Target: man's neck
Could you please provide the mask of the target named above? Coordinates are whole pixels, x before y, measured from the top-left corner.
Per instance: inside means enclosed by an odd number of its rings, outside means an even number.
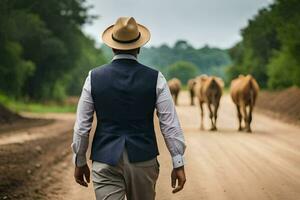
[[[120,59],[128,59],[137,60],[136,54],[135,56],[131,54],[115,54],[115,57],[114,55],[113,60]]]
[[[124,55],[135,56],[133,57],[137,58],[137,54],[123,53],[117,53],[119,54],[114,54],[114,56],[120,55]]]

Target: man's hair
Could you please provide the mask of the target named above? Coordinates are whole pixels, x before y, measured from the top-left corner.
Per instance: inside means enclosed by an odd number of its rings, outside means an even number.
[[[116,53],[116,55],[119,54],[130,54],[136,56],[138,53],[139,55],[140,49],[141,48],[135,48],[137,49],[124,50],[116,49],[112,49],[115,55]]]

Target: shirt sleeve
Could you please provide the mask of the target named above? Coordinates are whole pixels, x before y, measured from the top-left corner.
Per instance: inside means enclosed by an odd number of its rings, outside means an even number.
[[[157,82],[157,89],[156,87],[157,98],[156,103],[157,115],[159,119],[160,128],[166,144],[169,151],[172,157],[173,167],[176,168],[183,166],[185,163],[183,155],[186,147],[182,129],[181,128],[179,120],[176,112],[174,103],[168,87],[167,82],[161,72],[159,72]]]
[[[91,93],[91,79],[90,81],[91,72],[89,72],[84,84],[80,98],[78,103],[77,110],[75,125],[74,126],[73,141],[72,145],[71,145],[73,153],[73,162],[76,166],[80,167],[85,165],[87,163],[86,158],[86,154],[89,142],[89,134],[92,126],[94,110],[94,104]]]

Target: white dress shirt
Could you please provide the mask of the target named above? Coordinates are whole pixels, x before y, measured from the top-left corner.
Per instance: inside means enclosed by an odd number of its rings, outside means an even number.
[[[183,155],[186,147],[183,134],[178,118],[175,108],[173,100],[168,87],[167,82],[160,71],[157,78],[156,93],[157,94],[156,105],[157,114],[161,131],[168,149],[172,157],[173,167],[176,168],[183,166],[185,163]],[[89,134],[92,126],[94,111],[94,103],[91,94],[91,85],[90,76],[91,72],[89,72],[84,84],[77,108],[77,115],[75,124],[74,129],[72,148],[74,154],[73,157],[73,161],[76,166],[82,166],[86,164],[86,152],[88,147],[89,141]],[[136,57],[128,54],[121,54],[114,56],[113,60],[118,59],[132,59],[136,60]]]

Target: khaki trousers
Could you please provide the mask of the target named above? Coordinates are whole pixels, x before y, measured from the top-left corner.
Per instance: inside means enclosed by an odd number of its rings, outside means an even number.
[[[155,186],[159,173],[159,164],[156,158],[148,161],[135,163],[129,163],[128,156],[125,150],[117,166],[111,166],[104,163],[93,161],[92,170],[92,178],[95,192],[97,200],[124,200],[126,195],[127,200],[155,200]]]

